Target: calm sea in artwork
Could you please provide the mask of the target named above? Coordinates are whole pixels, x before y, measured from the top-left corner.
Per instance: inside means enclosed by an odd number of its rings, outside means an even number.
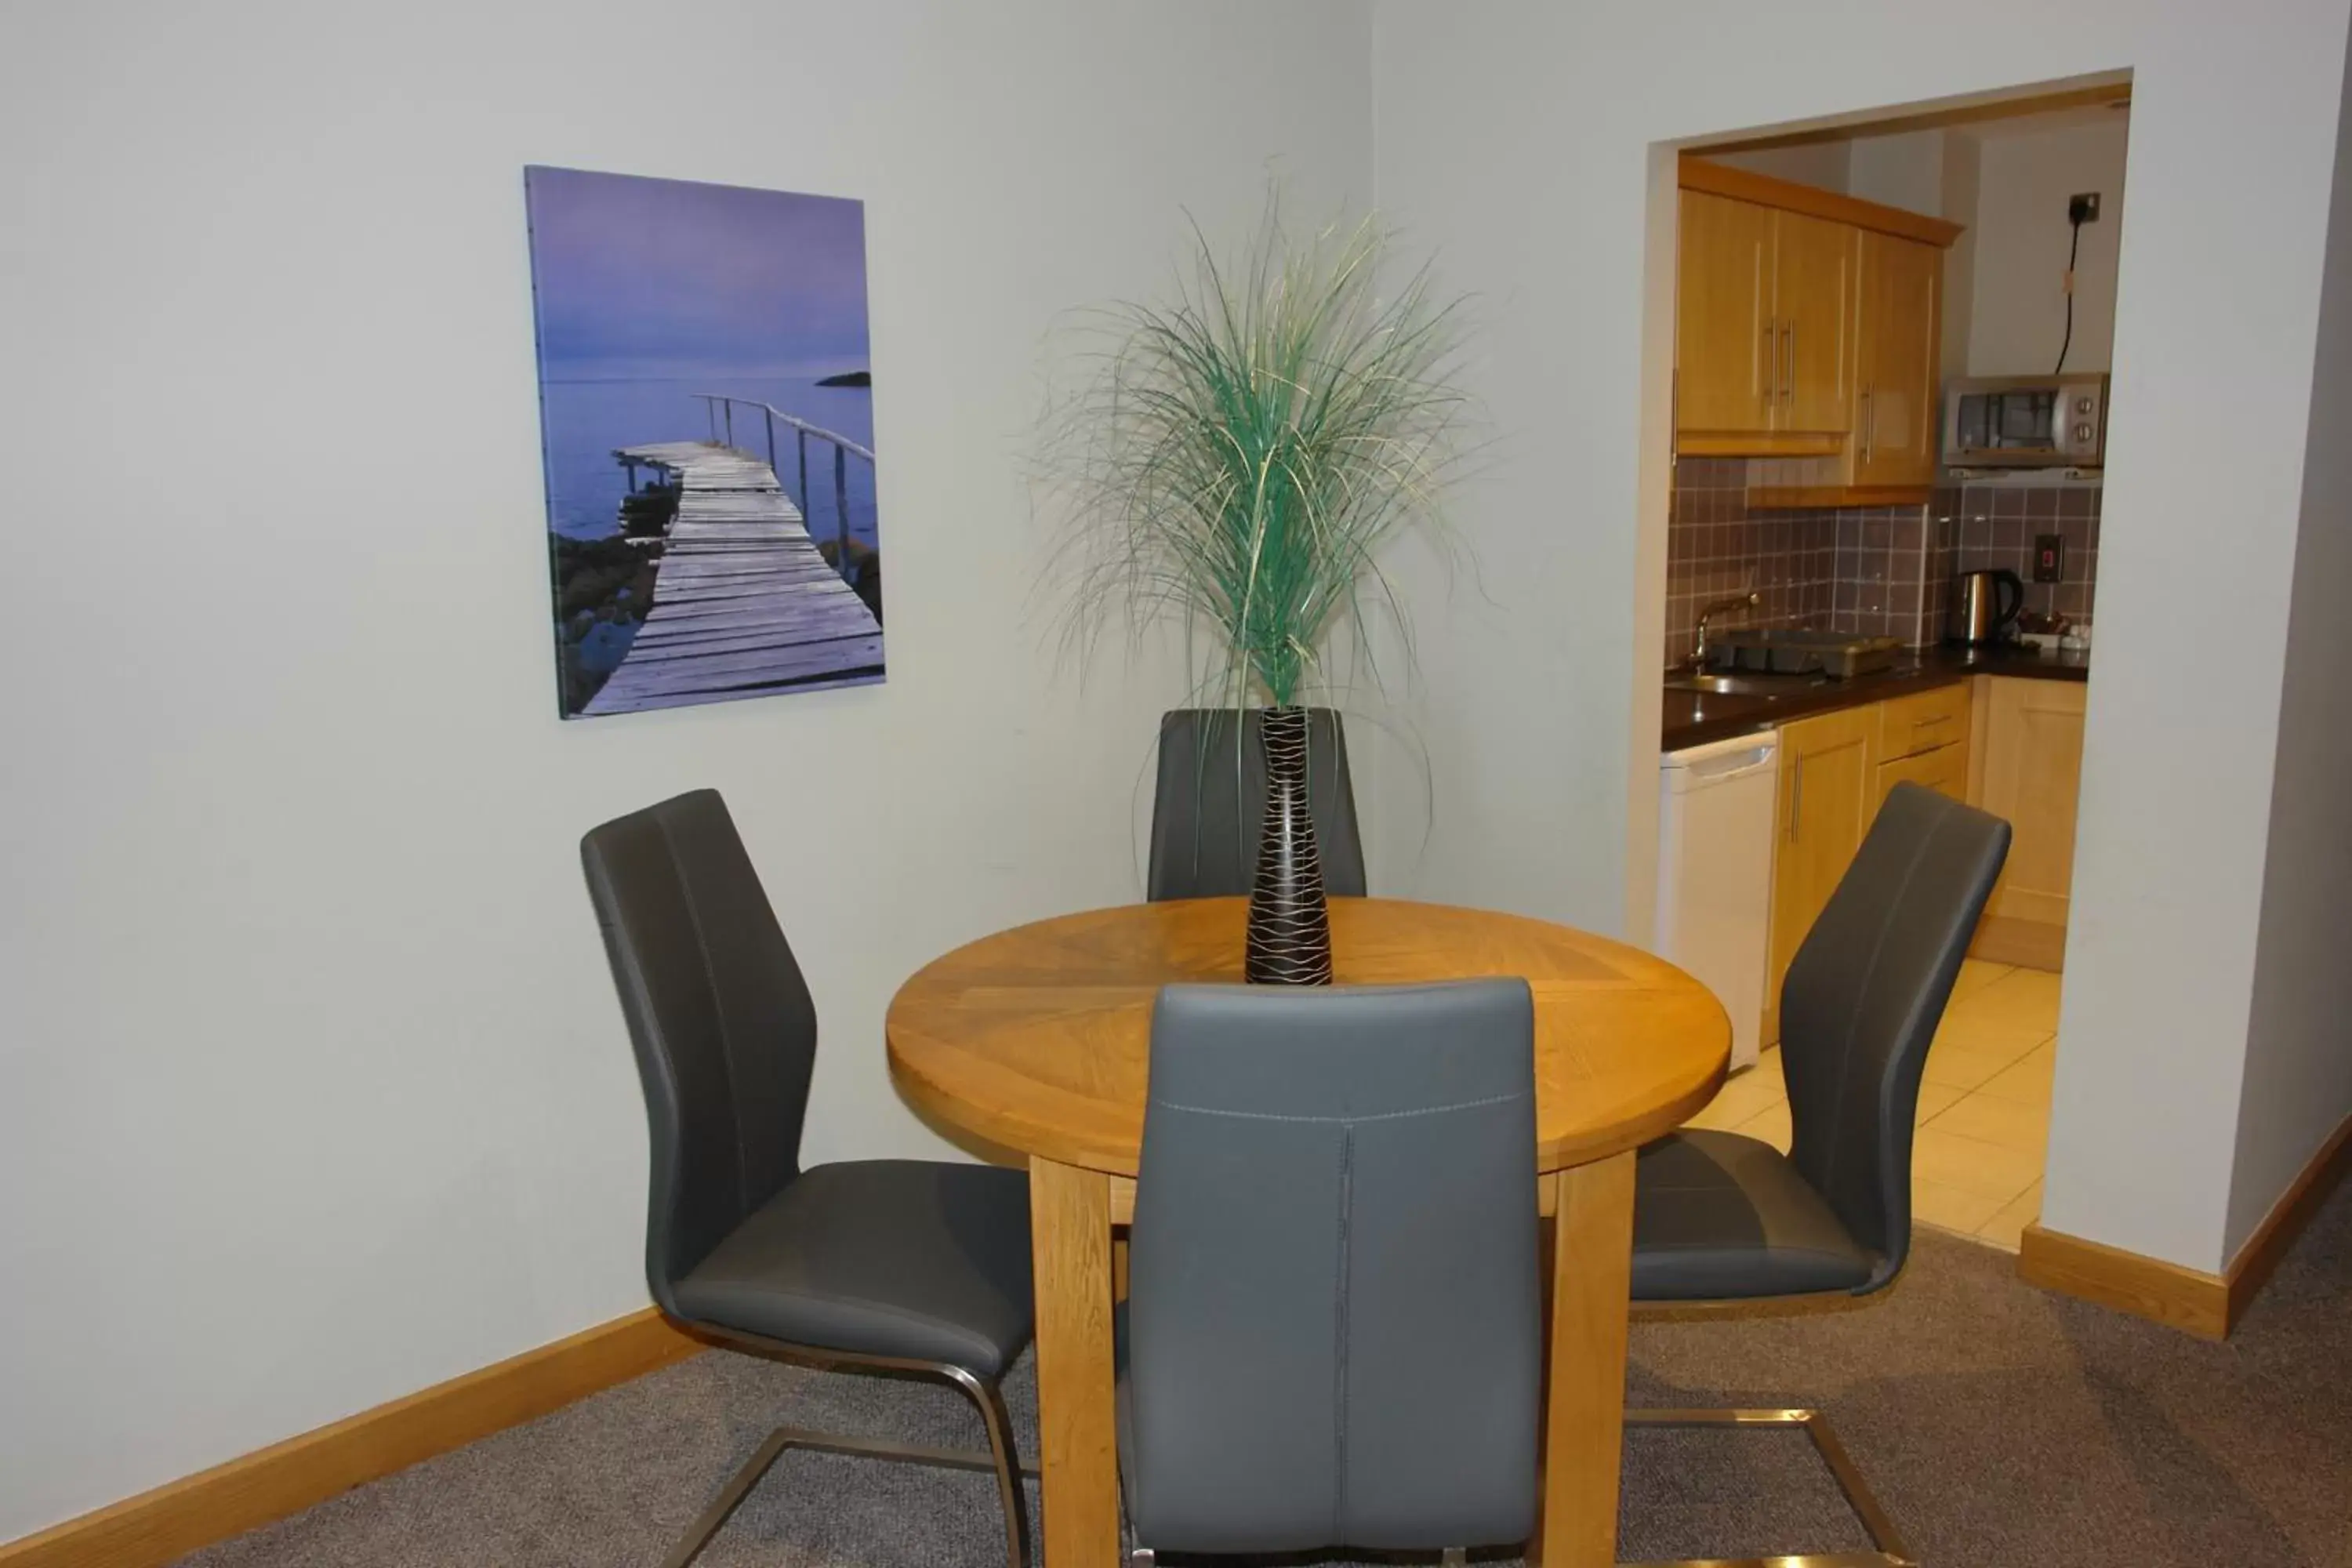
[[[872,448],[874,444],[870,387],[817,387],[814,378],[786,380],[716,374],[679,379],[551,382],[541,389],[547,426],[551,529],[568,538],[587,540],[609,537],[619,531],[618,512],[627,476],[613,454],[618,448],[652,443],[710,438],[711,424],[696,393],[714,393],[762,403]],[[818,439],[808,442],[808,497],[801,496],[793,432],[779,424],[775,431],[778,479],[804,512],[813,536],[829,541],[837,529],[833,447]],[[874,474],[870,466],[854,458],[845,464],[852,538],[878,548]],[[738,404],[736,445],[763,458],[768,454],[762,420]]]
[[[525,172],[539,362],[560,712],[572,718],[732,700],[882,679],[882,575],[861,203],[845,198],[536,166]],[[631,470],[615,454],[645,447],[665,449]],[[771,464],[782,500],[765,484]]]

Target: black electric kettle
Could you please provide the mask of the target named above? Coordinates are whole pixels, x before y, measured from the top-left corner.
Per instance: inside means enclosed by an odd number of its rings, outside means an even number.
[[[2026,598],[2024,585],[2018,574],[2007,570],[1992,569],[1964,572],[1956,576],[1949,639],[1975,647],[2001,641],[2016,620]]]

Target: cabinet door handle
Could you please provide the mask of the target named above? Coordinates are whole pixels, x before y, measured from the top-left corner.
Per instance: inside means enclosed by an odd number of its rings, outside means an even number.
[[[1788,832],[1789,840],[1795,843],[1800,837],[1804,758],[1799,756],[1792,759],[1791,787],[1791,804]]]
[[[1792,319],[1784,324],[1786,355],[1786,369],[1782,390],[1784,399],[1793,403],[1797,350],[1797,323]]]
[[[1778,362],[1778,322],[1776,318],[1767,318],[1761,332],[1762,396],[1768,407],[1774,402],[1777,391]]]
[[[1864,386],[1861,395],[1863,416],[1863,427],[1861,436],[1862,461],[1865,466],[1871,461],[1874,448],[1874,420],[1875,405],[1873,387]]]

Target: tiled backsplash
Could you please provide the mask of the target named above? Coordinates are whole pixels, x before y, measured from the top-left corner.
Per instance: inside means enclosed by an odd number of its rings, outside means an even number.
[[[1833,514],[1837,519],[1837,577],[1829,626],[1859,635],[1896,637],[1914,647],[1937,641],[1942,634],[1945,596],[1941,588],[1949,576],[1935,546],[1935,525],[1926,506],[1895,508],[1846,509]]]
[[[1835,576],[1836,514],[1829,511],[1750,510],[1747,503],[1747,462],[1743,459],[1682,458],[1677,464],[1669,539],[1664,661],[1670,666],[1690,658],[1699,612],[1710,603],[1756,590],[1764,601],[1756,610],[1718,617],[1717,626],[1816,626],[1828,624]]]
[[[1671,667],[1690,658],[1698,614],[1707,604],[1756,590],[1764,601],[1754,611],[1719,616],[1717,626],[1803,626],[1899,637],[1916,647],[1941,637],[1950,607],[1952,578],[1959,571],[2005,567],[2027,580],[2027,608],[2091,620],[2097,557],[2100,493],[2096,487],[2034,488],[1982,485],[1937,489],[1929,506],[1810,510],[1751,510],[1748,505],[1745,459],[1684,458],[1677,463],[1670,528],[1664,662]],[[2065,541],[2064,578],[2057,585],[2030,583],[2035,533],[2059,533]]]
[[[1935,491],[1935,514],[1947,520],[1940,542],[1947,555],[1940,575],[1948,583],[1958,572],[2006,567],[2026,581],[2026,608],[2043,614],[2057,613],[2078,624],[2093,621],[2099,543],[2102,490],[2095,486],[2022,488],[1976,485]],[[2032,583],[2035,534],[2056,533],[2064,541],[2062,581],[2053,585]]]

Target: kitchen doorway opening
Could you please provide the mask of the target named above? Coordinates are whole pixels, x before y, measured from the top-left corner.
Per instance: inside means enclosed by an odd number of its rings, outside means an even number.
[[[1666,503],[1645,505],[1636,670],[1658,670],[1658,827],[1653,945],[1714,987],[1736,1022],[1735,1078],[1695,1122],[1788,1145],[1791,1131],[1778,1050],[1780,980],[1889,791],[1906,783],[1965,799],[2011,821],[2013,849],[1927,1056],[1913,1161],[1915,1219],[2011,1250],[2039,1214],[2057,1050],[2083,733],[2094,658],[2109,371],[2124,216],[2132,83],[2125,72],[1937,107],[1701,140],[1672,148],[1652,219],[1649,321],[1673,332]]]

